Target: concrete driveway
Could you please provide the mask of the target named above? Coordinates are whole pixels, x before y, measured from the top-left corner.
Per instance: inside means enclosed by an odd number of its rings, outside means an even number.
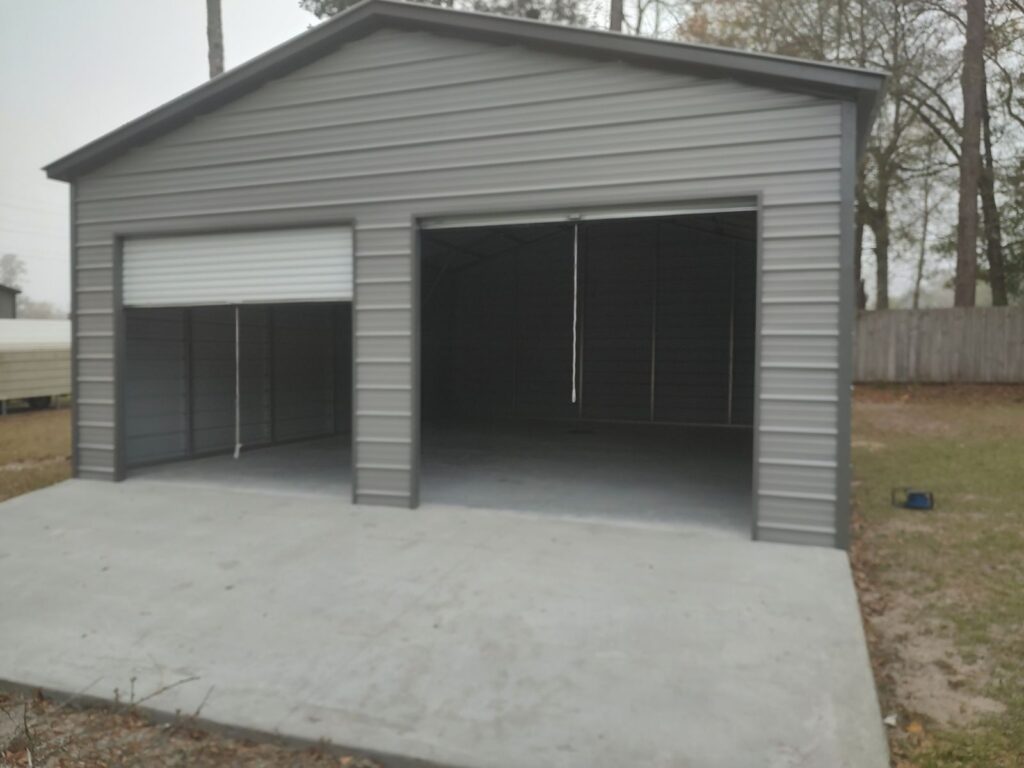
[[[202,716],[220,723],[335,743],[375,753],[475,767],[723,766],[838,766],[882,768],[889,763],[847,558],[841,552],[706,537],[689,530],[554,519],[497,511],[431,506],[412,511],[352,506],[337,499],[192,487],[139,478],[120,484],[72,481],[0,504],[0,679],[105,697],[134,685],[137,696],[194,676],[146,703],[161,710],[191,712],[207,697]]]

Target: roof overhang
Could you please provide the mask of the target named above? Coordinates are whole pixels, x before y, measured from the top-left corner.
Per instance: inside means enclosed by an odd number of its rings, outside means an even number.
[[[404,27],[507,44],[516,44],[600,59],[620,60],[655,68],[730,77],[755,84],[856,102],[858,119],[858,149],[862,148],[874,119],[886,81],[886,74],[876,71],[711,46],[665,41],[525,19],[456,10],[395,0],[367,0],[251,60],[211,80],[45,166],[47,177],[68,182],[106,163],[130,149],[170,131],[197,116],[213,110],[275,78],[311,63],[344,43],[364,36],[382,27]]]

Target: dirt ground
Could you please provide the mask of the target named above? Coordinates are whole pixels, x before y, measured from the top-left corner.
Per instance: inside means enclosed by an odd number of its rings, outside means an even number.
[[[381,768],[379,764],[364,758],[340,755],[325,747],[301,748],[270,742],[255,742],[211,733],[196,726],[191,718],[181,718],[168,724],[153,724],[133,706],[76,706],[74,702],[61,704],[38,695],[0,693],[0,767],[44,766],[48,768],[177,768],[212,768],[216,766],[236,766],[250,768],[275,768],[280,765],[301,768]]]
[[[858,386],[855,392],[853,442],[855,535],[851,556],[883,711],[895,724],[888,728],[895,767],[945,768],[949,766],[1024,767],[1024,499],[1024,386]],[[933,511],[913,511],[893,507],[890,494],[903,486],[933,492],[937,503]]]

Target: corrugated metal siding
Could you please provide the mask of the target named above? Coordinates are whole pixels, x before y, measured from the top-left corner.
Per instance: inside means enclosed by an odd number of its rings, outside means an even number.
[[[363,502],[413,503],[416,497],[414,332],[416,307],[411,222],[417,216],[583,207],[761,194],[763,209],[763,278],[773,269],[788,269],[792,280],[764,281],[763,329],[780,340],[761,354],[761,397],[793,398],[793,406],[835,393],[836,369],[802,367],[797,358],[808,338],[831,338],[838,351],[839,306],[833,294],[810,295],[796,286],[813,272],[839,270],[840,104],[811,96],[773,91],[730,81],[689,77],[617,63],[600,63],[407,31],[382,30],[139,149],[79,180],[75,200],[78,320],[110,327],[114,286],[87,282],[89,272],[110,275],[116,234],[355,222],[356,496]],[[822,542],[833,536],[834,503],[804,497],[805,476],[762,469],[759,523],[804,539],[803,522],[814,519]],[[777,432],[779,416],[765,412],[758,440],[760,460],[835,460],[838,412],[831,432]],[[101,335],[79,349],[79,375],[89,368],[102,379],[95,397],[80,399],[79,423],[113,420],[113,336]],[[110,475],[113,457],[89,453],[79,444],[81,464]],[[835,483],[834,467],[814,466],[815,488]]]
[[[123,303],[127,306],[190,306],[235,303],[259,303],[271,301],[347,301],[352,299],[352,233],[349,227],[318,227],[154,238],[127,238],[123,248]],[[98,282],[102,275],[93,274],[83,278],[83,288],[88,281]]]
[[[231,450],[235,443],[235,309],[230,307],[128,309],[126,313],[125,417],[126,464],[129,468],[175,459]],[[349,305],[276,305],[239,307],[240,439],[245,448],[348,431],[350,400]],[[96,428],[86,427],[83,434],[99,434]]]

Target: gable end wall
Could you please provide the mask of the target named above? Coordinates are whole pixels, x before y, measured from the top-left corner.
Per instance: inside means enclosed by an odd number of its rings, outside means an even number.
[[[822,544],[844,543],[835,533],[836,509],[845,504],[842,467],[848,462],[848,368],[842,364],[845,307],[840,301],[846,231],[841,190],[852,105],[720,79],[709,79],[416,32],[383,29],[132,151],[76,181],[73,208],[75,340],[75,452],[79,477],[117,477],[116,296],[116,238],[136,235],[355,222],[354,384],[355,496],[360,503],[417,504],[418,422],[415,221],[430,216],[672,203],[714,198],[758,197],[761,202],[760,337],[757,459],[758,538]]]

